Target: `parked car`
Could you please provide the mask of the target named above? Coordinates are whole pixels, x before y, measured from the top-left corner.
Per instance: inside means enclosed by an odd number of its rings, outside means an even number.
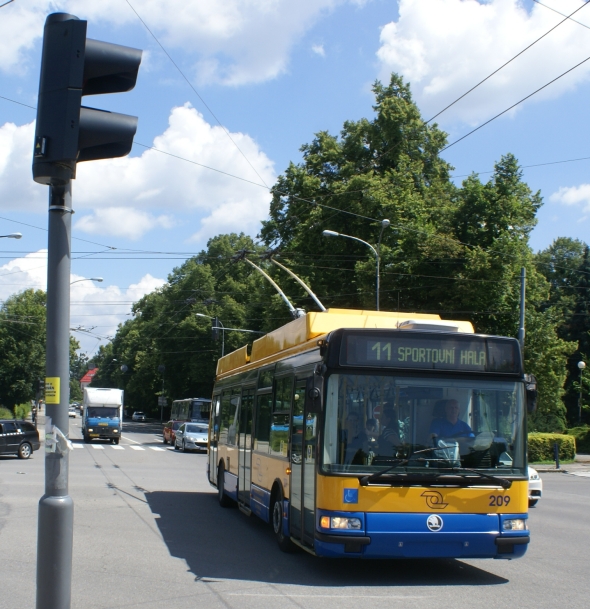
[[[76,418],[76,407],[71,405],[69,408],[68,413],[69,417],[72,418]]]
[[[176,434],[176,432],[183,423],[183,421],[171,420],[166,423],[163,429],[163,443],[166,444],[174,445]]]
[[[537,471],[533,468],[529,466],[528,468],[529,480],[529,489],[528,493],[529,497],[529,507],[534,507],[542,495],[542,488],[543,486],[542,481]]]
[[[137,411],[133,413],[132,418],[133,421],[146,421],[146,417],[144,413],[140,411]]]
[[[174,445],[175,450],[181,449],[185,452],[192,450],[207,450],[208,436],[208,426],[203,424],[193,423],[184,423],[177,429]]]
[[[20,420],[6,420],[2,419],[0,422],[0,455],[17,455],[22,459],[28,459],[34,451],[40,449],[39,433],[33,424],[29,422]]]

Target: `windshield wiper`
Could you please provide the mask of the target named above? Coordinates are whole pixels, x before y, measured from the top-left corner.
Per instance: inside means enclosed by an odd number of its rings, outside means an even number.
[[[384,469],[367,476],[363,476],[360,480],[360,485],[365,486],[377,479],[383,475],[391,471],[399,466],[409,463],[414,455],[428,452],[441,449],[438,447],[431,447],[419,450],[412,453],[409,457],[402,459],[397,459],[394,464]],[[423,461],[425,459],[417,459]]]
[[[501,486],[502,488],[507,489],[511,488],[512,484],[510,480],[492,475],[484,473],[480,471],[472,469],[460,467],[453,467],[449,468],[443,468],[448,469],[459,474],[463,472],[471,473],[490,480]],[[444,476],[446,474],[440,474],[440,476]]]

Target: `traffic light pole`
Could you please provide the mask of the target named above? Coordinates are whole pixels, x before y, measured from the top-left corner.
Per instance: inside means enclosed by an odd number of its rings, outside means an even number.
[[[36,609],[70,609],[71,595],[73,533],[73,502],[68,493],[69,448],[60,431],[66,438],[69,434],[68,404],[69,400],[69,349],[71,238],[71,180],[61,186],[51,185],[49,199],[47,299],[46,394],[46,415],[50,422],[46,427],[45,462],[45,493],[39,502],[37,562],[37,586]]]

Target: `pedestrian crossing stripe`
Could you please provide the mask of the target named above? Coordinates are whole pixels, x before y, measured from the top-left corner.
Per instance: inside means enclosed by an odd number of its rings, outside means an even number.
[[[126,447],[118,445],[106,445],[109,448],[116,450],[124,450],[128,448],[139,451],[144,451],[145,447],[136,445],[129,445]],[[157,451],[166,452],[170,449],[153,446],[147,446],[150,450]],[[92,448],[96,450],[105,450],[105,445],[99,444],[91,444]],[[85,444],[79,443],[73,443],[73,448],[81,449],[85,447]]]
[[[132,448],[130,449],[142,451],[145,450],[144,448],[140,446],[133,445],[129,447]]]

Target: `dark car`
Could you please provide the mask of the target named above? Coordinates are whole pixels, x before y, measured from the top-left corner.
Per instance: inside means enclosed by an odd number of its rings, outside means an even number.
[[[183,423],[185,421],[171,420],[166,423],[163,429],[163,443],[166,444],[174,445],[176,432]]]
[[[9,455],[14,454],[23,459],[28,459],[32,452],[40,448],[39,433],[33,424],[29,422],[20,420],[2,420],[0,422],[0,455]]]

